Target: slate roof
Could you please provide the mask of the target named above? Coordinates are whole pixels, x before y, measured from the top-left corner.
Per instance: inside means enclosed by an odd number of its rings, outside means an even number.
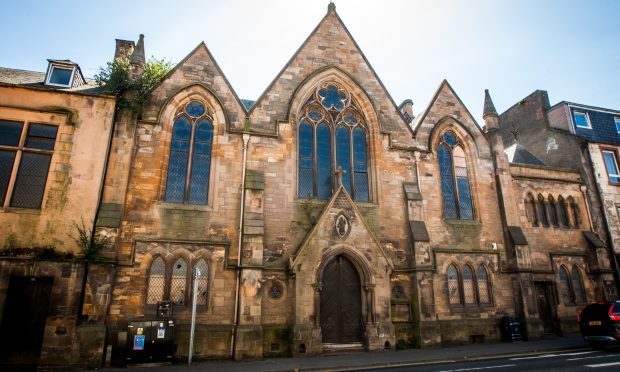
[[[244,99],[240,99],[240,100],[246,109],[246,110],[250,110],[250,108],[254,105],[256,101],[252,100]]]
[[[507,156],[510,163],[524,164],[529,165],[543,166],[547,165],[530,152],[522,145],[518,143],[516,143],[504,149],[504,151]]]
[[[34,87],[60,91],[78,92],[82,93],[101,94],[101,88],[93,79],[85,79],[86,83],[80,86],[72,88],[66,88],[62,87],[45,85],[44,83],[46,74],[43,72],[29,71],[25,70],[0,67],[0,83],[29,87]]]

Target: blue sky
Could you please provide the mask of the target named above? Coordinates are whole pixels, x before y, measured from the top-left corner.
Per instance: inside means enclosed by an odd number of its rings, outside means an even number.
[[[565,100],[620,110],[620,1],[608,0],[531,0],[509,1],[487,0],[382,0],[335,0],[337,11],[397,104],[410,97],[414,102],[414,114],[422,111],[443,79],[447,79],[480,124],[484,89],[489,88],[500,113],[536,89],[548,90],[552,104]],[[80,64],[85,74],[92,77],[113,55],[115,38],[137,40],[139,33],[145,34],[146,54],[178,62],[203,40],[241,98],[257,99],[325,14],[329,0],[280,0],[72,1],[44,1],[22,0],[3,3],[0,27],[0,66],[39,71],[45,71],[47,58],[70,59]]]

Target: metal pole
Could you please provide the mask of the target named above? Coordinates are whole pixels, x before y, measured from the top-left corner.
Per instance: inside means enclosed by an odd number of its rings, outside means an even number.
[[[194,345],[195,326],[196,318],[197,293],[198,287],[198,278],[201,274],[199,269],[195,267],[194,278],[193,288],[192,305],[192,313],[191,324],[190,339],[188,361],[188,366],[192,366],[192,360]]]

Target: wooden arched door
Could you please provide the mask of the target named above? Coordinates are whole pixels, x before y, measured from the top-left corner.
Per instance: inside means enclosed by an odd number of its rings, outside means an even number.
[[[322,333],[322,339],[324,343],[336,343],[336,344],[361,342],[363,337],[362,305],[361,298],[361,287],[359,275],[353,264],[344,255],[338,255],[325,266],[322,276],[322,286],[320,298],[320,318]]]

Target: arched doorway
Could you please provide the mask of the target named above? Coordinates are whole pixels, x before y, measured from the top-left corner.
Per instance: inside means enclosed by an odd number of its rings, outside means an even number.
[[[320,297],[320,323],[322,331],[322,342],[338,344],[363,342],[363,332],[361,286],[359,275],[354,265],[344,255],[338,255],[328,262],[322,273],[322,287]]]

